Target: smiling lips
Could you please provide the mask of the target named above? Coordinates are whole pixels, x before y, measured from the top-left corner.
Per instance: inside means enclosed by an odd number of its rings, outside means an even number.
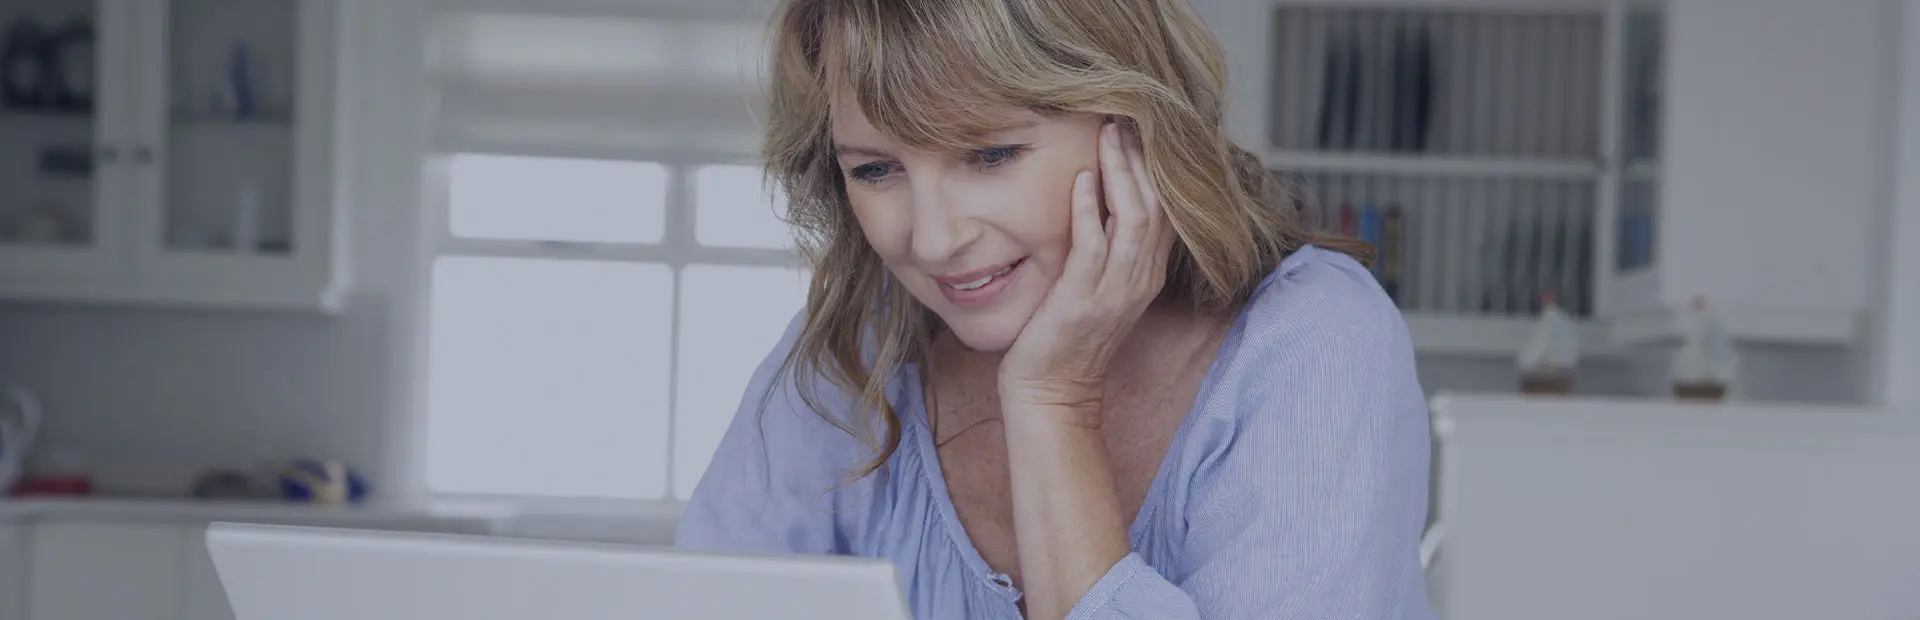
[[[940,290],[948,300],[958,306],[967,307],[977,307],[989,303],[1017,277],[1019,269],[1026,261],[1022,258],[996,267],[951,275],[932,278],[941,285]]]

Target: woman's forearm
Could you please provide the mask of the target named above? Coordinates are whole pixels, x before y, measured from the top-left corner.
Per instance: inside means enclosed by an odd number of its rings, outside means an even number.
[[[1064,618],[1078,600],[1130,551],[1123,512],[1116,494],[1111,464],[1097,421],[1100,417],[1097,404],[1077,406],[1019,404],[1003,401],[1015,528],[1029,618],[1045,620]]]

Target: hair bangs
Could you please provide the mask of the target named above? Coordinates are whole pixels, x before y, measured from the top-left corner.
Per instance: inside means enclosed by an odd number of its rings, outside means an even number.
[[[993,55],[1010,53],[1012,46],[981,46],[981,39],[1006,39],[1010,45],[1015,38],[1003,28],[966,12],[955,2],[849,2],[836,5],[841,10],[828,18],[822,80],[834,105],[855,105],[876,129],[912,148],[933,151],[954,151],[978,146],[979,136],[1007,129],[1019,122],[1014,112],[1035,107],[995,79],[996,72],[1014,64]]]

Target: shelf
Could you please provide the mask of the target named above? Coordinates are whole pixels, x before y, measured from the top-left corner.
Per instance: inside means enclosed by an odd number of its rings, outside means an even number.
[[[1730,338],[1738,343],[1810,346],[1849,345],[1857,340],[1861,324],[1861,313],[1834,307],[1798,307],[1790,308],[1739,306],[1731,307],[1721,306],[1717,311]],[[1686,314],[1681,307],[1619,312],[1609,319],[1609,338],[1620,346],[1645,346],[1678,345],[1681,341]]]
[[[331,274],[311,274],[292,258],[268,257],[263,258],[219,256],[189,257],[174,258],[242,268],[263,265],[280,269],[255,277],[208,277],[189,281],[156,279],[125,281],[79,275],[0,278],[0,305],[80,303],[168,309],[268,311],[298,315],[336,316],[346,308],[349,285],[344,279],[327,277]],[[265,272],[261,269],[226,269],[230,271]]]
[[[1661,164],[1657,161],[1643,161],[1630,162],[1625,168],[1624,173],[1627,179],[1631,181],[1637,181],[1658,182],[1661,175]]]
[[[92,112],[48,109],[22,108],[12,108],[0,107],[0,120],[92,124],[96,117]]]
[[[270,127],[291,130],[294,124],[292,117],[286,114],[268,114],[246,118],[206,114],[177,112],[170,117],[174,125],[190,126]]]
[[[1407,176],[1510,178],[1529,179],[1593,179],[1601,175],[1601,168],[1592,161],[1561,158],[1519,158],[1379,153],[1337,153],[1289,150],[1277,150],[1266,154],[1263,161],[1270,170],[1299,173],[1326,172]]]
[[[1530,337],[1536,323],[1535,317],[1519,316],[1480,316],[1438,313],[1402,312],[1417,353],[1425,355],[1447,355],[1469,357],[1509,357],[1517,355]],[[1582,323],[1580,329],[1582,359],[1617,357],[1624,352],[1610,342],[1604,325],[1591,321]]]

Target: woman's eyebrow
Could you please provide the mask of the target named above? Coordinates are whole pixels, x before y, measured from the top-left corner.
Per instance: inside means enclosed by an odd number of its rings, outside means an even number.
[[[848,144],[836,144],[834,149],[837,156],[844,157],[851,155],[861,155],[878,158],[890,158],[890,154],[881,149],[867,146]]]

